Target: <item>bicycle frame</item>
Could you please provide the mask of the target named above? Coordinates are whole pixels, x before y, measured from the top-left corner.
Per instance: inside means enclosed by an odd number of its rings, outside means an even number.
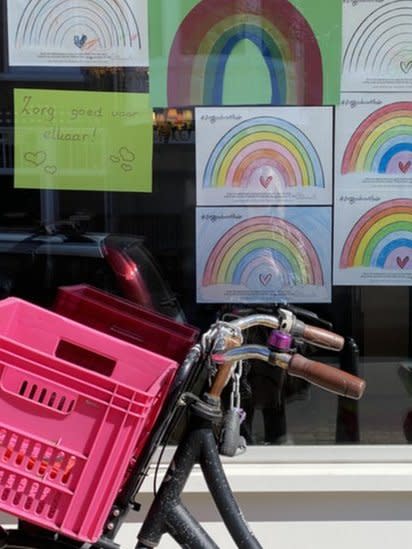
[[[181,500],[181,495],[187,480],[194,466],[200,464],[207,485],[222,518],[231,536],[239,548],[250,549],[257,549],[262,547],[250,530],[244,518],[233,494],[223,469],[211,420],[192,415],[187,433],[179,445],[158,492],[146,517],[138,538],[140,539],[135,549],[149,549],[157,546],[163,534],[168,533],[183,547],[194,549],[219,549],[199,523],[190,513],[183,504]]]

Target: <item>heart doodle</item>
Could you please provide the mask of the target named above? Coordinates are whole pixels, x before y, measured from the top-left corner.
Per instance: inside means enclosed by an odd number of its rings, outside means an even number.
[[[398,265],[402,270],[406,267],[410,260],[410,257],[408,256],[404,256],[406,257],[402,258],[398,256],[396,259],[396,261]]]
[[[267,286],[270,282],[272,279],[272,274],[270,273],[266,273],[268,274],[261,274],[259,275],[259,279],[260,283],[264,286]]]
[[[404,174],[408,172],[412,165],[412,162],[410,161],[406,161],[408,162],[404,163],[400,161],[399,164],[399,169],[400,169],[403,174],[404,172]]]
[[[400,62],[400,67],[402,71],[406,74],[408,74],[412,69],[412,60],[411,60],[407,62],[403,61]]]
[[[83,34],[81,37],[79,35],[75,35],[74,38],[74,42],[75,46],[81,49],[83,48],[87,41],[87,36]]]
[[[46,166],[44,169],[45,172],[50,175],[54,175],[57,171],[57,167],[53,165],[51,166]]]
[[[274,177],[270,176],[266,178],[264,176],[260,176],[260,178],[259,180],[261,185],[262,185],[266,190],[272,181]]]
[[[44,151],[40,151],[38,152],[34,152],[36,153],[29,152],[24,155],[25,160],[30,163],[36,165],[34,166],[39,166],[43,164],[46,161],[47,155]]]
[[[135,154],[126,147],[122,147],[119,152],[121,157],[123,161],[128,162],[134,161],[136,157]]]
[[[133,168],[133,166],[129,164],[123,163],[121,166],[122,170],[126,172],[128,172],[132,170]]]

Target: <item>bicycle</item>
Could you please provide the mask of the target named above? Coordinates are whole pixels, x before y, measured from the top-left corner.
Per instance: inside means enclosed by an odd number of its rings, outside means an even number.
[[[185,409],[189,414],[187,428],[178,441],[176,451],[139,533],[136,549],[149,549],[158,546],[164,533],[170,534],[179,545],[191,549],[217,549],[217,545],[182,503],[181,496],[186,482],[195,464],[199,464],[222,519],[237,546],[242,549],[259,549],[261,545],[250,530],[231,490],[220,460],[220,454],[233,456],[244,443],[240,430],[243,417],[236,384],[239,374],[236,366],[243,361],[252,359],[264,361],[271,367],[279,367],[288,374],[302,379],[341,396],[359,399],[365,390],[364,380],[328,365],[308,359],[297,352],[297,347],[303,342],[333,351],[340,351],[345,344],[342,337],[326,329],[306,324],[288,307],[280,307],[272,314],[252,314],[227,321],[218,319],[190,349],[178,370],[149,437],[133,464],[112,506],[99,540],[92,542],[72,539],[55,530],[51,531],[19,519],[18,529],[1,532],[0,548],[9,549],[120,549],[114,540],[129,511],[139,509],[136,498],[157,448],[162,440],[166,440]],[[271,330],[267,345],[244,344],[244,332],[255,326],[263,326]],[[221,403],[222,392],[233,376],[235,383],[230,406],[223,417]],[[195,380],[207,372],[208,380],[206,391],[201,395],[191,392]]]

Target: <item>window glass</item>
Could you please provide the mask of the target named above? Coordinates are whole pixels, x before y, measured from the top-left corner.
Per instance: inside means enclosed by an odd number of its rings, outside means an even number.
[[[153,191],[149,192],[58,191],[14,188],[14,132],[13,95],[15,89],[136,92],[148,92],[148,71],[144,69],[101,67],[30,67],[9,65],[6,2],[2,2],[0,22],[0,168],[1,182],[0,221],[0,297],[17,296],[47,306],[52,305],[58,286],[87,283],[127,297],[132,296],[115,267],[119,254],[130,258],[138,265],[146,293],[139,298],[164,313],[204,329],[219,316],[233,312],[227,304],[198,304],[196,297],[196,138],[195,113],[192,107],[154,110]],[[310,348],[305,349],[311,356],[365,377],[368,387],[363,400],[357,402],[334,396],[293,378],[286,378],[281,370],[273,371],[254,361],[245,365],[241,385],[242,405],[248,415],[241,429],[249,444],[266,445],[291,444],[404,444],[412,440],[412,390],[411,293],[410,286],[332,286],[330,303],[299,303],[334,325],[335,330],[348,338],[344,352],[336,356]],[[269,334],[263,330],[248,335],[252,340],[264,344]],[[332,118],[336,121],[335,108],[331,108]]]

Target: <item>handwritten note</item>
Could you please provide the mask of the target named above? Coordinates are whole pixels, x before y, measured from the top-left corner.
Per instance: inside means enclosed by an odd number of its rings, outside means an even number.
[[[15,188],[140,192],[152,192],[152,115],[147,94],[48,90],[16,89],[14,97],[15,125]]]

